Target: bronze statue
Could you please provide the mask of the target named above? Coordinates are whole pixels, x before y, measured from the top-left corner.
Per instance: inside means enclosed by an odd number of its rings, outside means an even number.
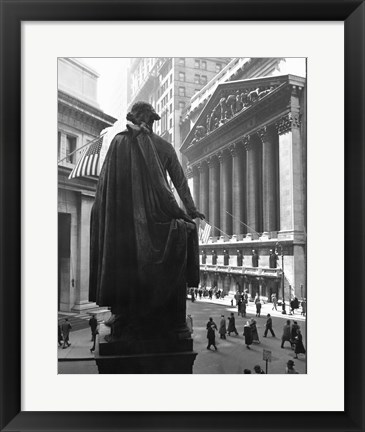
[[[151,104],[137,101],[126,118],[131,122],[124,131],[116,135],[110,145],[100,176],[91,215],[89,298],[100,306],[110,306],[113,315],[108,324],[111,328],[111,339],[134,340],[163,336],[185,326],[185,299],[186,287],[197,287],[199,282],[199,257],[197,227],[193,219],[205,217],[195,207],[184,173],[173,147],[167,142],[152,132],[153,122],[160,119]],[[186,209],[179,208],[167,180],[168,173]],[[148,331],[153,322],[154,332]]]

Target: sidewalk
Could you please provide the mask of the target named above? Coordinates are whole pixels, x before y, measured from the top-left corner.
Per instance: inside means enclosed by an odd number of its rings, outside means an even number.
[[[90,352],[90,348],[92,347],[93,343],[91,340],[91,333],[90,328],[75,331],[71,331],[70,336],[70,340],[71,346],[63,350],[62,347],[58,347],[58,361],[64,361],[87,360],[94,360],[94,354]],[[101,327],[104,324],[100,324]]]

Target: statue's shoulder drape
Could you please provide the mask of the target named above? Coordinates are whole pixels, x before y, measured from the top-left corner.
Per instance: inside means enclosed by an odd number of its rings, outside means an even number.
[[[149,135],[131,128],[126,131],[116,135],[110,146],[101,172],[91,216],[89,298],[101,306],[109,306],[128,315],[137,309],[145,313],[167,303],[178,285],[198,286],[199,279],[199,264],[197,231],[195,225],[187,223],[188,216],[195,208],[184,173],[173,148],[169,143],[154,134]],[[185,206],[186,212],[179,207],[168,183],[167,172]]]

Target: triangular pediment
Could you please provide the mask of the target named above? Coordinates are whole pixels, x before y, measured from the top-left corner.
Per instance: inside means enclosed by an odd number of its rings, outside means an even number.
[[[255,105],[259,103],[285,85],[292,79],[297,84],[294,76],[290,75],[283,75],[281,76],[276,76],[246,79],[246,80],[231,81],[219,84],[201,112],[194,125],[184,141],[180,149],[182,152],[192,146],[204,139],[232,119],[241,113],[248,110]]]

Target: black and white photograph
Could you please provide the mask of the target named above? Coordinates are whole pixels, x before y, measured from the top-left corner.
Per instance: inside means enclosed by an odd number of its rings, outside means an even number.
[[[58,374],[307,374],[307,297],[312,298],[312,289],[307,282],[307,59],[303,57],[228,57],[88,58],[60,57],[58,61],[58,165]]]

